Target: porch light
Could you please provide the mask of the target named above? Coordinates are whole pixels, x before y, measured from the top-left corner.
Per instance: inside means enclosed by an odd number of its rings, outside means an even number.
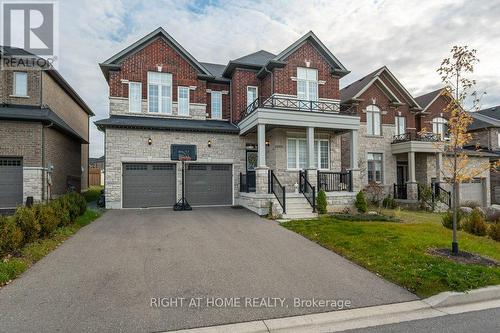
[[[270,144],[269,140],[268,142],[267,140],[265,143],[266,146],[269,146]]]
[[[211,140],[208,140],[208,144],[207,142],[208,147],[211,147],[212,143]]]
[[[148,145],[152,145],[152,139],[150,136],[148,139]]]
[[[162,72],[162,64],[158,64],[157,66],[157,70],[158,72]]]

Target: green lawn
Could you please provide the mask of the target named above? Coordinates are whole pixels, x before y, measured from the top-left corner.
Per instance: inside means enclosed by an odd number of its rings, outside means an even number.
[[[484,266],[459,264],[443,258],[438,258],[426,254],[427,249],[434,247],[451,247],[451,231],[441,226],[439,214],[410,211],[395,211],[396,216],[403,222],[356,222],[342,221],[326,216],[315,220],[286,222],[282,225],[380,275],[386,279],[402,286],[422,297],[426,297],[447,290],[463,291],[489,285],[500,284],[500,267],[493,268]],[[460,249],[492,258],[500,261],[500,243],[485,237],[478,237],[459,231],[459,241]]]
[[[103,188],[102,186],[91,186],[84,192],[82,192],[82,194],[85,198],[87,202],[90,202],[97,201],[100,195],[100,193]]]
[[[81,228],[89,224],[100,216],[100,213],[88,209],[83,215],[79,216],[73,224],[59,228],[48,238],[42,239],[24,246],[21,250],[19,256],[14,257],[0,261],[0,286],[17,277],[21,274],[33,264],[45,256],[65,240],[75,233]]]

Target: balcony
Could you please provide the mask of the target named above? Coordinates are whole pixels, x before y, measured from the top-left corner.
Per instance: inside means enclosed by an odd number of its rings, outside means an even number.
[[[248,132],[255,130],[257,125],[265,125],[271,128],[275,126],[286,127],[310,127],[326,129],[344,130],[357,130],[359,127],[359,117],[354,114],[340,113],[340,101],[321,101],[301,100],[296,98],[279,95],[274,95],[269,97],[259,97],[247,106],[244,111],[244,116],[238,125],[240,128],[240,134],[243,135]]]
[[[407,153],[412,152],[434,153],[441,150],[444,141],[442,140],[440,135],[430,132],[421,133],[413,131],[398,135],[393,136],[391,148],[393,154]]]
[[[247,106],[244,113],[245,117],[259,108],[267,108],[287,110],[293,110],[315,112],[327,112],[340,113],[340,105],[338,102],[303,100],[282,96],[272,96],[270,97],[258,97],[257,99]]]

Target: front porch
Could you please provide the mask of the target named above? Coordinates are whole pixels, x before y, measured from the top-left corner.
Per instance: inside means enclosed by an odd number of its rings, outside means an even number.
[[[316,212],[316,197],[319,190],[324,190],[333,209],[344,209],[352,204],[356,193],[360,188],[357,164],[357,140],[360,117],[339,113],[338,102],[300,101],[290,98],[279,98],[273,97],[254,106],[250,105],[245,117],[239,124],[241,136],[256,135],[256,145],[247,147],[247,164],[244,172],[240,173],[240,204],[262,215],[269,213],[269,201],[276,203],[276,210],[281,214],[288,214],[293,208],[298,212],[298,198],[308,205],[308,212]],[[350,133],[351,140],[350,159],[353,167],[348,170],[341,170],[341,134]],[[296,207],[287,207],[287,201],[294,202]]]

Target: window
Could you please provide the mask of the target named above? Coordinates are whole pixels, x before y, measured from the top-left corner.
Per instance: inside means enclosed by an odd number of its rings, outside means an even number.
[[[178,89],[178,115],[185,116],[189,116],[189,93],[190,91],[189,87],[183,87],[179,86]]]
[[[27,96],[28,92],[27,91],[27,76],[28,76],[26,72],[14,72],[14,95],[17,96]]]
[[[395,119],[396,135],[402,135],[406,133],[406,121],[405,117],[400,116],[396,116]]]
[[[382,154],[380,153],[368,153],[367,155],[368,177],[368,183],[373,182],[380,183],[382,182],[383,172],[383,167],[382,160],[383,162]]]
[[[142,84],[137,82],[130,82],[129,85],[129,112],[135,113],[139,113],[141,112],[142,90]]]
[[[247,86],[247,107],[257,99],[258,95],[258,87],[254,86]]]
[[[148,72],[148,112],[155,113],[161,113],[172,114],[172,74],[166,73]]]
[[[448,138],[448,131],[447,120],[443,118],[439,117],[432,119],[432,121],[433,133],[437,134],[440,138],[440,139],[444,139]]]
[[[216,119],[222,119],[222,95],[220,91],[212,91],[211,94],[211,118]]]
[[[318,73],[316,69],[297,67],[297,98],[301,100],[316,101],[318,100]]]
[[[371,105],[366,108],[367,126],[367,134],[370,135],[381,135],[381,114],[380,110],[377,106],[373,105]]]
[[[288,138],[287,143],[287,169],[305,169],[307,166],[307,160],[308,156],[307,149],[307,140],[302,138]],[[320,169],[329,169],[329,140],[315,140],[314,148],[315,150],[314,155],[315,159],[314,162],[314,166]]]

